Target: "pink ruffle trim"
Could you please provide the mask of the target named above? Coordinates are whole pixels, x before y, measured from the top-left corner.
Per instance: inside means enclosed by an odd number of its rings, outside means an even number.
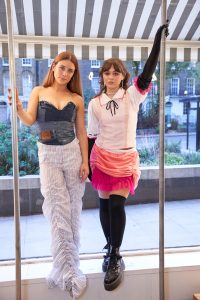
[[[140,89],[137,84],[138,78],[137,76],[135,79],[134,77],[134,84],[136,88],[140,94],[144,95],[150,91],[152,87],[152,83],[151,82],[146,90],[144,90]]]
[[[92,186],[97,190],[99,190],[109,192],[115,190],[123,189],[125,188],[129,189],[130,193],[133,194],[135,193],[134,185],[133,180],[133,176],[121,177],[113,177],[102,172],[102,171],[95,167],[93,170],[92,177]]]

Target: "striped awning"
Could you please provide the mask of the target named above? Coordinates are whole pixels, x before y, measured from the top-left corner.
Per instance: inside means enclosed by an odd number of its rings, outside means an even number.
[[[78,59],[105,59],[112,56],[121,58],[123,60],[145,60],[149,54],[156,31],[161,23],[161,0],[13,0],[13,30],[15,46],[15,57],[43,58],[52,58],[59,52],[68,49],[73,50]],[[166,61],[200,61],[200,0],[167,0],[167,16],[170,21],[170,34],[167,39],[166,46]],[[0,57],[8,57],[7,31],[5,0],[0,0]]]

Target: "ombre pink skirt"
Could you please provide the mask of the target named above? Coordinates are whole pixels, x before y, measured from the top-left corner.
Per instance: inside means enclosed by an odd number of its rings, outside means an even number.
[[[133,176],[121,177],[114,177],[104,173],[96,167],[93,169],[92,178],[92,186],[97,190],[105,191],[106,192],[110,192],[116,190],[124,189],[128,189],[132,195],[135,192],[134,187]]]
[[[134,194],[135,190],[137,187],[140,176],[139,163],[139,157],[138,152],[134,150],[132,151],[120,153],[113,153],[101,148],[94,144],[90,157],[90,163],[92,171],[92,185],[95,189],[103,191],[110,192],[116,190],[124,189],[128,189],[131,194]]]

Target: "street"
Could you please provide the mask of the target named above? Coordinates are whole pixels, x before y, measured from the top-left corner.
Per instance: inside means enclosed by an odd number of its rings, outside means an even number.
[[[137,143],[137,149],[141,149],[147,147],[147,148],[150,147],[159,140],[159,135],[153,134],[146,134],[144,135],[137,135],[137,139],[136,137]],[[185,133],[166,133],[165,136],[165,140],[169,143],[173,143],[181,141],[181,150],[183,151],[187,150],[187,134]],[[196,134],[195,132],[191,132],[190,131],[189,136],[188,150],[192,151],[196,151]]]

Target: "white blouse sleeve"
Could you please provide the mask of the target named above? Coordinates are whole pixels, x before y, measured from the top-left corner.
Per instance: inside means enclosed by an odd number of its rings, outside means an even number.
[[[131,98],[131,101],[139,104],[143,102],[146,98],[148,94],[148,92],[145,92],[142,94],[135,85],[133,85],[128,88],[128,92]]]
[[[93,101],[90,101],[89,105],[88,106],[88,128],[87,130],[89,139],[90,138],[96,138],[99,133],[99,122],[95,114],[93,106]]]

